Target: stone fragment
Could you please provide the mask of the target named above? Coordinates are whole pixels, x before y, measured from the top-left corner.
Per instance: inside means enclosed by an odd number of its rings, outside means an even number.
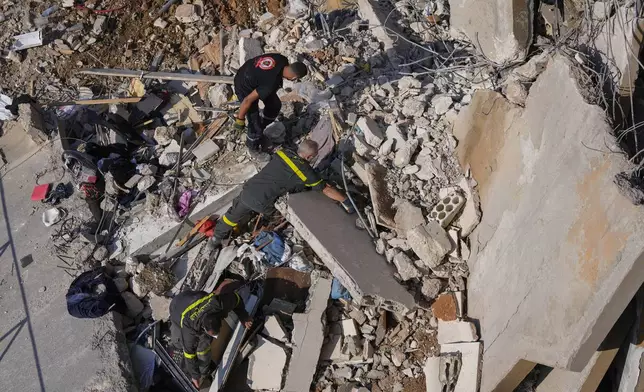
[[[143,304],[136,295],[128,291],[123,291],[121,295],[125,302],[127,310],[127,314],[129,318],[134,318],[142,312],[144,308]]]
[[[536,55],[531,58],[524,64],[518,67],[514,68],[511,72],[511,78],[514,78],[523,82],[530,82],[534,81],[543,70],[545,70],[551,55],[546,50]],[[468,102],[463,102],[463,98],[460,103],[469,103],[471,100],[471,94]]]
[[[98,261],[101,261],[106,260],[109,254],[108,249],[104,246],[98,246],[94,252],[92,257]]]
[[[432,312],[435,317],[440,321],[453,321],[457,319],[458,309],[456,299],[452,293],[446,293],[441,295],[440,295],[432,305]]]
[[[426,361],[423,370],[425,375],[426,387],[426,392],[439,391],[443,391],[443,385],[440,381],[440,357],[429,357]]]
[[[364,136],[364,140],[372,147],[377,148],[381,145],[384,140],[384,134],[380,126],[372,119],[368,117],[362,117],[356,122],[356,127],[362,132]]]
[[[474,180],[464,177],[458,184],[460,188],[464,191],[466,201],[461,214],[456,221],[456,223],[461,229],[461,237],[465,238],[465,237],[469,236],[479,223],[482,215],[480,208],[480,199],[478,193],[474,189]]]
[[[592,15],[593,19],[599,21],[603,21],[610,17],[613,11],[613,2],[609,1],[603,1],[599,0],[593,4]]]
[[[410,162],[412,157],[418,146],[418,139],[413,139],[403,144],[400,149],[396,153],[394,163],[395,166],[401,168],[407,166]]]
[[[421,225],[407,231],[406,235],[408,243],[421,260],[422,264],[428,268],[435,268],[442,264],[445,256],[451,252],[452,246],[450,239],[448,235],[438,222],[430,221],[425,225]]]
[[[176,128],[162,126],[155,129],[154,138],[157,143],[162,146],[166,146],[170,144],[174,139],[175,134],[176,136]]]
[[[440,292],[442,285],[440,279],[430,278],[424,278],[421,290],[421,292],[427,300],[431,300],[435,299]]]
[[[406,358],[404,352],[398,348],[394,348],[392,349],[391,358],[393,365],[397,367],[403,366],[402,365]]]
[[[123,291],[127,290],[128,286],[127,280],[124,278],[115,278],[113,280],[119,292],[123,292]]]
[[[18,105],[18,122],[30,137],[35,144],[42,145],[48,141],[47,131],[41,108],[36,103],[24,103]]]
[[[399,274],[404,282],[405,281],[420,277],[422,275],[414,265],[409,257],[405,253],[401,252],[394,256],[393,262],[396,267]]]
[[[358,336],[360,335],[358,327],[356,325],[355,321],[352,319],[346,319],[341,322],[342,327],[342,331],[345,338],[347,337],[354,336]]]
[[[198,9],[196,5],[192,4],[180,4],[176,9],[175,13],[175,17],[180,23],[187,24],[196,22],[201,19],[198,13]]]
[[[386,378],[387,375],[382,371],[376,370],[371,370],[366,374],[366,378],[374,380],[378,380]]]
[[[356,133],[355,135],[354,133],[354,145],[356,153],[361,156],[366,157],[371,150],[371,146],[367,143],[362,135]]]
[[[170,311],[169,309],[172,298],[167,298],[169,297],[155,295],[154,293],[149,293],[149,305],[152,311],[152,319],[157,320],[168,321],[170,318]]]
[[[352,378],[353,373],[350,367],[345,366],[339,368],[333,372],[333,377],[336,379],[344,379],[348,380]]]
[[[426,106],[425,102],[419,100],[414,97],[405,100],[402,104],[402,112],[404,116],[411,117],[421,117],[425,111]]]
[[[221,83],[223,84],[217,84],[209,88],[208,93],[208,97],[211,104],[214,108],[220,108],[224,106],[231,98],[233,94],[232,90],[229,85]]]
[[[263,333],[274,339],[284,342],[288,342],[288,337],[285,329],[280,321],[277,316],[271,314],[267,319],[264,325]]]
[[[393,209],[394,200],[387,186],[386,177],[387,171],[385,167],[375,162],[371,162],[366,165],[369,190],[373,206],[373,210],[377,223],[389,228],[395,228],[395,213]]]
[[[138,275],[131,278],[130,279],[129,283],[132,291],[138,298],[142,298],[146,296],[150,291],[145,285],[142,285],[140,280],[138,277],[141,275]]]
[[[156,19],[153,24],[155,28],[156,27],[161,29],[165,29],[167,26],[168,24],[169,23],[160,17]]]
[[[433,97],[431,101],[431,104],[434,108],[435,113],[438,115],[442,115],[448,112],[451,107],[453,103],[453,100],[451,96],[443,94],[440,94]]]
[[[476,332],[476,328],[473,323],[466,321],[443,321],[439,319],[438,324],[438,343],[442,345],[443,344],[467,342],[473,342],[479,340]]]
[[[402,91],[407,90],[412,88],[414,89],[420,89],[422,84],[421,81],[411,76],[403,76],[398,82],[398,88]]]
[[[196,158],[197,162],[200,163],[205,161],[209,159],[215,155],[220,152],[220,147],[211,139],[204,139],[198,146],[194,148],[192,152]]]
[[[350,311],[349,313],[349,317],[353,319],[360,325],[364,324],[367,320],[366,315],[359,309],[355,308]]]
[[[528,90],[525,84],[515,79],[510,79],[504,87],[503,90],[506,97],[509,101],[517,105],[524,106],[528,96]]]
[[[407,140],[400,129],[397,125],[389,125],[386,130],[386,139],[394,141],[393,147],[393,151],[398,151],[405,144]]]
[[[393,145],[394,147],[395,140],[391,139],[386,139],[382,144],[379,149],[379,154],[382,156],[387,156],[393,149]]]
[[[138,181],[137,185],[137,189],[141,192],[143,192],[150,188],[151,186],[155,184],[156,180],[154,176],[151,176],[147,175],[149,176],[144,176]]]
[[[240,38],[239,43],[239,62],[240,66],[244,64],[247,61],[264,53],[262,47],[261,43],[259,40],[252,38]]]
[[[420,208],[415,206],[406,200],[403,200],[398,203],[394,219],[398,232],[404,235],[410,230],[425,223],[425,219]],[[390,240],[389,243],[392,247],[397,247]],[[407,243],[405,243],[405,247],[409,247]]]
[[[249,357],[248,373],[249,387],[255,390],[280,391],[282,388],[282,378],[287,359],[287,355],[283,348],[261,337],[257,337],[257,345],[255,349]]]
[[[421,169],[416,165],[409,165],[402,169],[403,174],[407,175],[411,175],[416,173]]]
[[[105,29],[105,26],[107,21],[107,17],[103,15],[98,15],[95,20],[93,26],[92,31],[95,35],[99,35],[103,33]]]

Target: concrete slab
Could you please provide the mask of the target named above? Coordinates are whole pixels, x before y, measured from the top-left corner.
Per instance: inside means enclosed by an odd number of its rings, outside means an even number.
[[[248,386],[255,390],[279,391],[281,389],[283,373],[286,365],[287,357],[286,353],[283,348],[261,337],[257,337],[257,346],[249,358],[248,372],[247,376],[249,380]]]
[[[137,223],[123,229],[123,238],[127,244],[129,255],[151,254],[163,246],[163,251],[174,235],[180,223],[167,216],[161,218],[155,217],[144,211],[138,217]],[[223,186],[219,185],[214,187],[206,196],[206,200],[198,205],[188,219],[190,224],[185,224],[176,239],[180,239],[188,233],[195,222],[205,217],[226,209],[227,205],[241,192],[242,185]],[[249,179],[257,173],[257,169],[251,164],[235,164],[217,172],[216,183],[221,184],[231,183],[236,184],[243,183]]]
[[[270,337],[278,340],[283,342],[287,342],[288,340],[286,332],[284,328],[279,320],[276,315],[270,315],[267,319],[264,325],[263,333]]]
[[[394,199],[388,189],[386,179],[387,169],[376,162],[370,162],[366,164],[366,172],[370,195],[373,206],[375,218],[378,224],[391,229],[396,229],[395,216],[396,212],[393,207]]]
[[[454,392],[477,392],[479,386],[481,374],[480,364],[483,348],[481,341],[471,343],[463,343],[447,344],[441,345],[441,356],[450,353],[461,353],[461,369],[455,387]]]
[[[402,40],[396,40],[391,31],[400,33],[396,23],[397,18],[395,13],[389,15],[391,10],[380,8],[381,4],[373,0],[358,0],[359,13],[363,20],[368,21],[370,26],[378,26],[371,29],[374,36],[383,44],[386,54],[392,58],[391,56],[395,55],[396,51],[404,51],[409,46]]]
[[[568,60],[556,56],[533,85],[524,110],[517,109],[496,92],[476,91],[471,104],[459,115],[454,131],[460,141],[457,151],[463,168],[471,167],[474,179],[478,181],[484,218],[469,239],[476,246],[468,262],[471,272],[468,288],[468,312],[471,318],[479,320],[482,339],[486,341],[481,392],[496,389],[509,374],[531,362],[574,371],[582,371],[644,280],[643,243],[644,226],[643,211],[621,196],[613,182],[614,175],[627,169],[627,164],[619,155],[602,153],[614,140],[602,109],[585,103],[571,72]],[[557,94],[553,95],[553,86],[557,86]]]
[[[496,0],[492,2],[488,0],[450,0],[450,23],[453,29],[465,34],[489,59],[497,63],[503,63],[525,59],[529,47],[532,41],[533,29],[532,23],[534,3],[530,0]]]
[[[324,326],[323,319],[331,291],[332,279],[320,276],[316,278],[312,276],[312,285],[310,289],[306,313],[293,313],[293,322],[294,326],[292,338],[293,347],[283,392],[297,392],[306,391],[310,389],[317,366],[324,339]]]
[[[350,215],[320,192],[304,192],[289,195],[287,205],[278,205],[279,209],[325,264],[349,291],[354,300],[360,302],[368,298],[402,313],[415,306],[414,298],[393,277],[394,270],[382,255],[377,254],[369,235],[355,226],[355,217]]]

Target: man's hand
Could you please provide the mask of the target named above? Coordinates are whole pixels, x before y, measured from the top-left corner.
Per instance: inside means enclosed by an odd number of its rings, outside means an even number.
[[[244,322],[243,323],[244,327],[249,330],[251,329],[253,325],[253,321],[252,320],[248,320]]]
[[[356,212],[355,209],[352,204],[350,199],[347,197],[341,204],[342,206],[348,214],[352,214]]]
[[[234,129],[237,131],[243,132],[244,131],[246,127],[246,123],[245,120],[237,118],[236,119],[234,125]]]
[[[200,380],[198,379],[192,378],[192,382],[195,387],[195,388],[199,389],[200,387]]]

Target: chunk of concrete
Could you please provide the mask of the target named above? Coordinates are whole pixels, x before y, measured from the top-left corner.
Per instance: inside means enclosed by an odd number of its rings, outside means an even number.
[[[423,368],[426,384],[426,392],[443,391],[443,383],[440,382],[440,357],[428,357]]]
[[[47,137],[45,122],[43,117],[42,110],[36,103],[24,103],[18,105],[18,122],[35,144],[42,145],[48,141],[48,135]]]
[[[356,128],[360,130],[363,133],[365,141],[371,146],[378,149],[384,140],[385,137],[382,128],[372,119],[368,117],[360,117],[356,124]]]
[[[398,203],[394,220],[396,226],[397,232],[406,236],[406,232],[426,222],[421,209],[417,207],[405,200]]]
[[[471,343],[465,343],[445,344],[441,345],[441,355],[452,353],[461,353],[461,369],[453,392],[475,392],[479,391],[479,386],[481,379],[481,371],[480,366],[483,349],[481,342],[475,342]]]
[[[423,276],[414,265],[409,257],[403,252],[400,252],[393,257],[393,262],[397,269],[398,273],[403,281],[406,281]]]
[[[385,52],[388,56],[395,56],[397,51],[404,52],[408,47],[407,43],[402,40],[394,41],[391,34],[388,33],[388,30],[396,32],[400,34],[401,32],[396,22],[397,18],[391,16],[391,10],[383,7],[377,2],[373,0],[358,0],[359,13],[363,20],[368,21],[371,26],[376,26],[371,30],[375,37],[383,44]]]
[[[259,40],[252,38],[245,38],[241,37],[239,43],[239,56],[240,66],[244,64],[247,61],[264,53],[262,47],[261,43]]]
[[[471,104],[460,113],[455,132],[459,129],[458,157],[463,168],[469,167],[477,182],[484,214],[481,223],[470,237],[470,244],[476,245],[468,262],[471,273],[468,282],[468,315],[480,321],[480,332],[486,343],[481,392],[496,390],[506,377],[525,365],[526,361],[578,372],[585,368],[612,326],[644,280],[641,260],[644,253],[644,212],[621,195],[613,183],[614,175],[631,167],[621,156],[590,150],[583,146],[617,145],[602,108],[588,104],[579,88],[568,59],[556,55],[533,85],[524,110],[518,109],[495,92],[477,90]],[[556,97],[552,95],[552,86],[558,86]]]
[[[452,251],[452,244],[448,235],[438,222],[434,221],[430,221],[426,224],[417,226],[406,233],[407,241],[409,245],[420,259],[423,265],[427,268],[436,268],[444,262],[444,257]]]
[[[418,146],[418,139],[413,139],[401,145],[397,151],[394,160],[394,165],[399,168],[402,168],[408,165],[411,161],[411,159]]]
[[[438,343],[442,344],[469,342],[474,342],[478,340],[478,336],[476,330],[476,328],[473,323],[466,321],[443,321],[439,319],[438,324]]]
[[[342,320],[342,330],[343,334],[345,337],[354,336],[360,336],[360,333],[358,328],[356,325],[355,321],[352,319],[344,319],[346,320]]]
[[[127,310],[127,316],[133,318],[134,318],[142,312],[144,308],[143,304],[136,295],[128,291],[121,293],[121,295],[124,300],[126,304]]]
[[[162,126],[156,128],[154,134],[154,138],[157,143],[162,146],[167,146],[173,141],[177,131],[175,127],[168,127]]]
[[[288,342],[288,337],[286,331],[279,320],[276,315],[270,315],[267,319],[264,325],[263,333],[274,339],[284,342]]]
[[[313,380],[322,347],[324,340],[324,327],[323,320],[331,290],[332,279],[318,275],[317,279],[312,277],[312,285],[309,289],[309,297],[306,312],[293,314],[293,322],[294,326],[292,340],[294,346],[289,365],[283,392],[298,392],[308,390]]]
[[[495,0],[491,2],[487,0],[450,0],[450,25],[456,30],[464,34],[491,60],[497,63],[506,63],[512,61],[525,59],[527,51],[531,44],[533,32],[534,6],[531,0]]]
[[[394,141],[393,151],[397,151],[402,148],[402,146],[406,143],[407,139],[406,138],[400,129],[397,125],[394,124],[387,127],[385,134],[387,139]]]
[[[377,224],[393,229],[396,229],[395,216],[395,212],[393,207],[394,199],[390,193],[388,188],[386,179],[387,169],[376,162],[370,162],[366,164],[366,169],[370,195]]]
[[[282,376],[286,365],[287,355],[283,348],[261,337],[257,337],[257,347],[249,357],[248,373],[249,387],[255,390],[280,391],[282,386]]]
[[[149,304],[151,308],[152,312],[152,319],[157,320],[168,321],[170,317],[170,311],[169,309],[172,298],[161,296],[156,295],[153,293],[149,293]]]
[[[455,222],[461,229],[461,233],[460,234],[462,238],[469,236],[479,223],[481,219],[480,200],[478,193],[474,188],[475,181],[472,179],[464,177],[458,184],[460,188],[464,191],[466,200],[462,212]]]
[[[376,253],[370,235],[355,227],[355,218],[349,215],[319,192],[303,192],[305,193],[289,194],[287,205],[277,204],[278,208],[325,264],[348,291],[356,303],[361,303],[368,298],[377,304],[404,313],[415,305],[412,295],[394,279],[392,267],[383,256]]]
[[[180,4],[176,9],[175,14],[175,18],[181,23],[187,24],[196,22],[201,19],[198,13],[198,9],[196,5],[192,4]]]
[[[203,162],[211,158],[219,152],[220,148],[213,140],[209,139],[204,139],[198,146],[194,148],[192,152],[195,156],[198,163]]]
[[[223,84],[217,84],[209,88],[208,93],[208,97],[211,104],[214,108],[220,108],[228,102],[231,98],[233,94],[232,90],[229,85],[221,83]]]

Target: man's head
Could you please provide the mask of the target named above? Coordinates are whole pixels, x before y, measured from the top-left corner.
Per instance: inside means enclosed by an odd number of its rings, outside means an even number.
[[[306,161],[311,162],[315,159],[318,153],[319,148],[318,143],[314,141],[309,139],[305,139],[299,144],[298,151],[298,155]]]
[[[305,64],[301,62],[295,62],[284,68],[283,73],[283,77],[287,79],[292,81],[303,78],[308,74],[308,70]]]
[[[207,334],[213,337],[217,337],[220,330],[221,324],[221,318],[218,314],[214,313],[209,313],[203,316],[203,328]]]

